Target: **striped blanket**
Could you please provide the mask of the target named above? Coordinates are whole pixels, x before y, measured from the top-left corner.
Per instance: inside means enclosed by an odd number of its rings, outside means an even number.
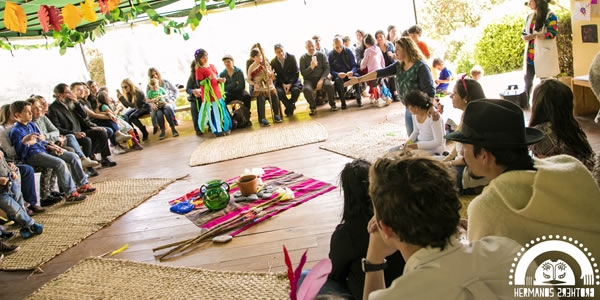
[[[252,222],[232,231],[229,235],[235,236],[253,226],[267,219],[284,211],[308,201],[328,192],[336,188],[335,186],[328,183],[304,176],[304,175],[275,167],[264,167],[265,174],[261,177],[265,186],[270,186],[275,190],[279,187],[290,188],[294,193],[294,199],[288,201],[275,203],[270,206],[265,208],[266,215],[259,217]],[[198,209],[186,214],[186,217],[199,227],[209,229],[227,221],[237,216],[251,207],[271,200],[278,196],[274,192],[269,198],[257,200],[251,203],[236,203],[232,201],[225,209],[215,212],[211,212],[206,209]],[[230,196],[240,189],[236,185],[230,189]],[[234,183],[240,177],[235,177],[225,181],[230,184]]]

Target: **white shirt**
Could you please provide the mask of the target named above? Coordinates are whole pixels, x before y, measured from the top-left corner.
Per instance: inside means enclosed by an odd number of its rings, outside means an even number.
[[[419,123],[415,115],[412,116],[414,127],[413,133],[410,135],[409,140],[411,140],[415,143],[417,143],[418,149],[430,151],[430,154],[442,154],[445,150],[444,128],[444,124],[440,117],[439,121],[434,121],[429,115],[423,123]]]
[[[414,253],[407,261],[404,270],[404,274],[395,280],[389,288],[372,292],[369,296],[370,300],[381,299],[484,299],[488,300],[499,299],[514,299],[513,286],[509,285],[508,277],[510,273],[511,264],[521,246],[509,238],[491,236],[473,242],[469,245],[464,245],[458,242],[448,246],[442,251],[438,248],[423,248]]]

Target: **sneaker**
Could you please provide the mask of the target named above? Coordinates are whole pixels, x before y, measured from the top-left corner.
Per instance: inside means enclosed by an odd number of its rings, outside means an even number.
[[[153,127],[153,135],[154,135],[158,132],[159,128],[157,127]]]
[[[115,147],[112,149],[112,153],[116,155],[120,155],[121,154],[126,153],[126,150],[121,148]]]
[[[175,118],[174,117],[173,122],[175,126],[179,126],[178,120]]]
[[[91,159],[87,157],[83,157],[82,159],[81,157],[81,164],[83,168],[86,168],[91,167],[91,168],[99,166],[100,164],[98,161],[92,160]]]
[[[0,230],[0,239],[4,240],[8,240],[12,238],[14,236],[14,232],[10,231],[6,231],[2,230],[1,232]]]
[[[172,136],[174,137],[178,137],[179,135],[179,133],[177,131],[173,129],[172,132]]]
[[[95,192],[96,190],[97,189],[89,184],[85,184],[77,188],[77,192],[81,194],[90,194]]]
[[[270,124],[267,119],[262,119],[261,121],[261,125],[264,126],[270,126]]]
[[[159,140],[161,140],[165,139],[165,131],[163,130],[161,130],[161,132],[159,136]]]
[[[142,145],[137,144],[133,145],[132,149],[137,150],[141,150],[145,149],[141,146]]]
[[[112,161],[107,157],[105,158],[103,158],[100,163],[104,167],[112,167],[117,165],[117,163],[113,161]]]
[[[376,102],[375,104],[380,108],[385,106],[387,105],[386,101],[381,98],[379,98]]]
[[[50,195],[54,197],[58,197],[62,198],[67,194],[65,193],[64,193],[56,191],[52,191],[51,190]]]
[[[48,196],[47,198],[43,199],[40,200],[40,204],[45,207],[53,205],[59,202],[64,198],[62,197]]]
[[[196,136],[200,136],[199,137],[203,136],[203,133],[200,131],[196,131]]]
[[[280,116],[279,115],[275,115],[274,120],[275,123],[281,123],[282,121]]]
[[[95,177],[99,175],[99,174],[94,168],[88,167],[90,168],[86,168],[86,170],[85,170],[87,175],[89,176],[87,177]],[[62,196],[61,197],[62,199]]]
[[[332,111],[338,111],[338,108],[335,106],[333,106],[329,109]]]
[[[26,239],[27,239],[31,237],[36,234],[40,235],[43,231],[43,227],[42,225],[38,223],[34,223],[34,224],[28,227],[25,227],[21,228],[20,233],[21,238]]]
[[[115,139],[116,139],[117,143],[125,142],[130,140],[133,138],[129,135],[124,134],[120,133],[122,134],[118,134]]]
[[[312,116],[316,114],[316,109],[310,109],[309,115]]]
[[[347,109],[347,105],[343,104],[341,107],[342,110],[346,110]]]
[[[81,195],[76,191],[74,191],[67,197],[66,202],[69,203],[77,203],[83,201],[87,199],[87,196],[85,195]]]
[[[3,241],[0,241],[0,254],[7,255],[15,252],[19,250],[20,248],[20,247],[16,245],[12,245],[7,243]]]

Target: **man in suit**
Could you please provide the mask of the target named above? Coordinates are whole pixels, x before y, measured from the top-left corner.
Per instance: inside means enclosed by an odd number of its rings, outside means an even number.
[[[295,108],[295,104],[300,94],[302,87],[299,78],[299,69],[297,61],[294,55],[287,53],[282,44],[276,44],[274,47],[276,57],[270,62],[275,72],[275,84],[279,98],[283,103],[285,107],[285,113],[287,117],[293,115]],[[289,93],[290,98],[287,97]]]
[[[307,52],[300,59],[300,71],[304,79],[303,86],[303,94],[310,107],[310,111],[309,115],[313,116],[316,112],[316,101],[313,92],[321,89],[325,90],[332,111],[337,111],[334,99],[334,94],[335,92],[331,80],[328,78],[330,70],[327,56],[321,52],[316,51],[313,40],[307,40],[305,44]]]
[[[359,76],[358,71],[358,67],[353,52],[349,48],[344,47],[342,39],[339,37],[335,37],[333,42],[334,48],[329,54],[329,60],[331,79],[334,83],[335,88],[341,100],[341,109],[347,109],[345,94],[344,82],[350,80],[351,77]],[[360,84],[354,84],[354,91],[358,106],[361,106],[361,95],[362,93]]]
[[[93,157],[91,153],[100,153],[102,158],[100,162],[103,167],[111,167],[116,165],[117,163],[110,160],[111,153],[108,144],[108,136],[106,130],[90,121],[84,108],[75,95],[70,90],[68,85],[61,83],[55,87],[54,92],[56,100],[49,106],[48,113],[48,117],[51,121],[59,130],[60,134],[64,135],[69,134],[74,134],[81,146],[84,154],[88,157]]]

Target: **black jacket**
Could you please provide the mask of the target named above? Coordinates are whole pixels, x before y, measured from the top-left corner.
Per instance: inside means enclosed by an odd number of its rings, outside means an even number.
[[[297,61],[294,55],[287,53],[284,60],[283,67],[276,56],[271,62],[271,65],[273,68],[276,75],[275,85],[278,87],[282,87],[283,84],[289,84],[300,89],[302,88],[299,78],[299,69]]]
[[[78,101],[75,105],[74,110],[73,109],[74,114],[72,115],[69,111],[63,104],[56,100],[49,106],[48,113],[48,117],[53,124],[58,128],[61,135],[74,134],[73,127],[74,122],[73,115],[77,118],[81,127],[82,131],[85,131],[97,126],[97,125],[90,120],[83,106]]]

